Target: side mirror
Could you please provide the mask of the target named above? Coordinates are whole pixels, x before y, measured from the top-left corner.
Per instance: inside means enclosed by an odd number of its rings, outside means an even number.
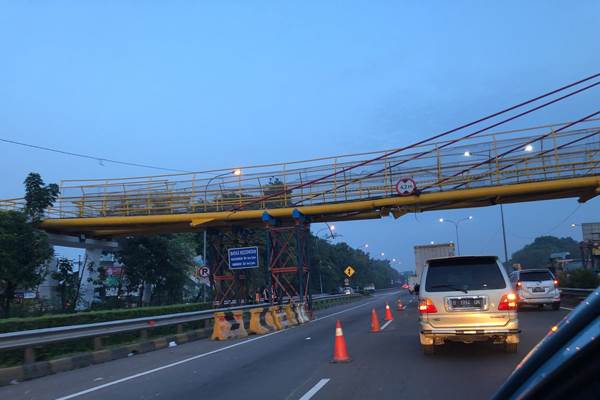
[[[418,294],[420,289],[420,284],[415,284],[414,289],[415,294],[419,295]]]

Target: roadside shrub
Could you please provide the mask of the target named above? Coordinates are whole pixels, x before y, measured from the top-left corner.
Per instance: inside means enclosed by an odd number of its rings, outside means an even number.
[[[184,312],[198,311],[211,308],[211,305],[206,303],[192,303],[153,307],[148,307],[94,311],[87,311],[78,313],[46,315],[38,317],[16,318],[12,318],[0,320],[0,333],[64,326],[108,321],[161,315]]]
[[[566,272],[559,273],[560,286],[564,287],[577,288],[584,288],[591,289],[595,288],[600,285],[600,280],[597,274],[589,270],[583,268],[579,268],[574,270]]]

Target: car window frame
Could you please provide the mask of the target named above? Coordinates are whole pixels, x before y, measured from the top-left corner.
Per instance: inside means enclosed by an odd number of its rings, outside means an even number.
[[[487,263],[485,262],[487,257],[482,258],[480,263],[464,264],[461,266],[476,265],[495,265],[500,278],[503,285],[502,287],[492,288],[488,287],[482,288],[467,288],[468,291],[502,290],[507,289],[512,287],[510,280],[503,266],[499,262],[496,258],[493,262]],[[423,287],[426,293],[441,293],[449,291],[448,289],[442,290],[437,290],[428,288],[429,275],[430,276],[432,267],[453,267],[453,265],[436,265],[434,262],[433,265],[428,262],[427,264],[427,268],[422,278],[424,285]],[[457,258],[456,263],[460,262],[460,258]]]

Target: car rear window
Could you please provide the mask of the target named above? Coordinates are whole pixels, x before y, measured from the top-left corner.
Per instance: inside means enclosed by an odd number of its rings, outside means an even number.
[[[502,289],[506,287],[505,281],[497,264],[494,259],[489,259],[479,260],[476,259],[472,260],[461,260],[430,263],[426,278],[426,291],[431,292],[438,292],[462,290],[473,290]]]
[[[528,272],[521,272],[519,277],[521,281],[529,281],[527,282],[536,281],[546,281],[553,280],[552,276],[549,271],[530,271]]]

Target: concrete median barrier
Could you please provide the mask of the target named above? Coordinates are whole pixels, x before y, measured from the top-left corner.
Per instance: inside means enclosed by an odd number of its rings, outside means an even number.
[[[313,318],[312,312],[308,310],[308,305],[305,303],[304,303],[300,305],[299,310],[301,314],[302,318],[305,322],[308,322],[312,320]]]
[[[286,304],[283,308],[286,315],[289,326],[295,326],[299,324],[299,322],[296,317],[292,304]]]
[[[283,306],[276,306],[275,308],[275,312],[280,325],[281,329],[286,329],[291,326],[286,313]]]
[[[254,308],[250,310],[250,321],[249,325],[248,332],[252,334],[262,335],[274,331],[268,324],[267,326],[265,315],[268,314],[268,308],[265,312],[265,308],[262,307],[258,308]]]
[[[243,312],[241,311],[225,312],[218,312],[214,313],[214,318],[213,333],[211,337],[212,340],[223,340],[247,337],[248,335],[244,325]]]
[[[261,321],[265,324],[263,325],[267,327],[272,331],[276,331],[281,329],[281,327],[278,321],[277,316],[274,310],[272,308],[274,307],[266,307],[261,314]]]
[[[275,326],[275,330],[279,330],[283,329],[283,328],[278,311],[279,306],[270,306],[269,308],[269,312],[271,319],[272,317],[273,325]]]

